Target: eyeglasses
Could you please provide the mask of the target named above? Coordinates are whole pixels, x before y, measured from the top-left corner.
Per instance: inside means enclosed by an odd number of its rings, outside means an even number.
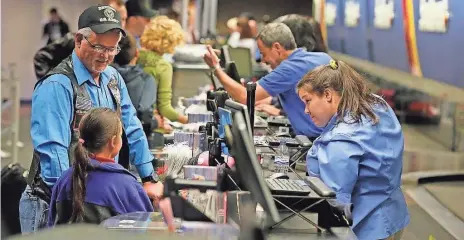
[[[98,53],[103,54],[106,52],[108,52],[108,54],[113,56],[118,54],[121,50],[121,48],[119,46],[111,48],[106,47],[99,45],[95,45],[90,42],[87,38],[87,37],[84,36],[84,38],[90,45],[94,51]]]

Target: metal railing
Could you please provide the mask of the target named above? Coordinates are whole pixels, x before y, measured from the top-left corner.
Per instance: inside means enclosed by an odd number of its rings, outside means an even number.
[[[2,96],[2,100],[0,117],[2,120],[1,135],[2,139],[6,138],[11,144],[11,156],[13,164],[18,162],[18,146],[23,144],[19,141],[20,119],[20,79],[16,75],[16,64],[10,62],[6,71],[2,67],[1,76],[1,80],[2,88],[7,90],[8,96]],[[10,153],[3,150],[2,146],[0,146],[2,152],[5,157],[9,157]],[[7,114],[10,119],[6,122],[2,121],[5,113]]]

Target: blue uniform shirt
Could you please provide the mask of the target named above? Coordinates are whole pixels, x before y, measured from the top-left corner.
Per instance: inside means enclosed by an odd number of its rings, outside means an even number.
[[[141,47],[140,41],[140,37],[135,37],[136,43],[137,48],[140,49]]]
[[[305,106],[296,92],[296,85],[301,80],[304,75],[318,66],[328,64],[331,58],[326,53],[312,52],[308,52],[303,49],[296,49],[286,60],[282,61],[280,65],[267,75],[258,81],[259,85],[265,89],[271,96],[277,96],[280,98],[282,106],[294,130],[297,135],[305,135],[309,137],[318,137],[322,131],[322,128],[317,127],[312,121],[310,117],[305,112]]]
[[[390,107],[374,106],[375,112],[379,118],[379,122],[375,125],[368,119],[363,117],[362,122],[349,124],[343,122],[337,123],[336,116],[333,117],[319,138],[315,140],[312,147],[307,156],[307,168],[310,175],[320,177],[322,181],[336,192],[337,202],[341,204],[352,204],[353,230],[359,239],[384,239],[404,228],[409,222],[409,215],[404,196],[400,187],[401,181],[404,141],[401,127],[394,113]]]
[[[32,102],[31,125],[31,136],[34,148],[39,152],[41,163],[41,176],[47,185],[53,186],[62,173],[69,168],[68,150],[71,139],[71,133],[70,126],[73,116],[74,111],[73,100],[73,91],[71,82],[65,75],[59,74],[55,74],[42,81],[33,93]],[[148,143],[142,128],[141,124],[136,115],[136,111],[132,104],[125,84],[121,76],[113,67],[109,66],[100,74],[100,86],[97,86],[89,72],[73,51],[72,58],[75,76],[79,85],[85,84],[90,97],[92,101],[93,107],[106,107],[116,110],[116,106],[112,98],[110,91],[107,86],[111,76],[115,76],[118,81],[121,94],[121,103],[122,121],[128,140],[130,151],[130,161],[137,169],[141,178],[149,176],[153,173],[153,167],[151,163],[153,157],[149,150]]]

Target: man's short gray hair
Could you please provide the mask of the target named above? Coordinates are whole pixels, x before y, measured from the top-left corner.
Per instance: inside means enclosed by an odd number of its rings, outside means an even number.
[[[86,28],[79,29],[77,32],[77,34],[79,34],[85,37],[90,37],[90,35],[91,35],[93,31],[89,28],[91,27],[84,27]]]
[[[294,50],[297,46],[293,35],[289,27],[282,23],[269,23],[264,27],[258,35],[256,39],[260,39],[265,46],[271,48],[272,44],[277,42],[281,45],[287,50]]]
[[[79,34],[87,38],[93,33],[93,30],[89,27],[84,27],[86,28],[79,29],[77,32],[77,34]],[[120,30],[118,29],[113,29],[108,32],[119,32],[120,34],[120,39],[118,40],[121,40],[122,36],[122,34]]]

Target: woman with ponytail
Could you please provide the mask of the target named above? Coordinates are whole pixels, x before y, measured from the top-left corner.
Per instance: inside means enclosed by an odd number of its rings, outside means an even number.
[[[344,62],[331,60],[330,64],[318,67],[304,76],[297,86],[297,93],[306,106],[305,111],[317,126],[325,128],[322,133],[313,143],[307,157],[307,169],[310,176],[318,177],[336,192],[336,200],[333,205],[337,207],[348,219],[352,219],[352,228],[359,239],[400,239],[403,231],[410,219],[404,196],[400,187],[401,183],[403,149],[404,143],[402,130],[394,112],[382,98],[371,93],[366,80],[358,73]]]
[[[80,139],[73,149],[71,158],[73,162],[72,167],[63,173],[53,188],[48,221],[49,227],[57,224],[76,223],[81,222],[99,224],[104,220],[115,215],[139,211],[152,212],[153,206],[142,186],[132,174],[115,162],[114,157],[118,154],[122,144],[122,127],[119,115],[111,109],[105,108],[96,108],[87,113],[80,122],[79,129]]]

